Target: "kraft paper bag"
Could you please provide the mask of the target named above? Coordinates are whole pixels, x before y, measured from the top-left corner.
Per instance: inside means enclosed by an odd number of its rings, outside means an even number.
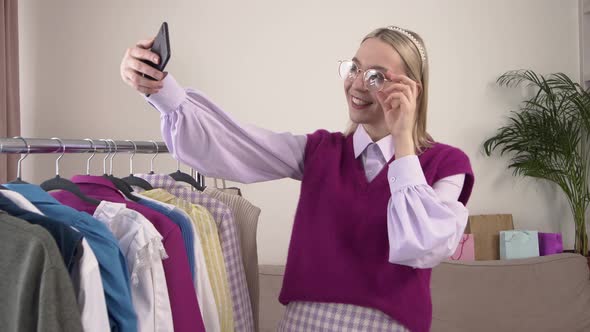
[[[470,216],[465,232],[468,234],[473,234],[475,247],[475,260],[500,260],[499,243],[499,231],[510,230],[514,229],[512,214],[495,214],[493,215],[480,215]]]

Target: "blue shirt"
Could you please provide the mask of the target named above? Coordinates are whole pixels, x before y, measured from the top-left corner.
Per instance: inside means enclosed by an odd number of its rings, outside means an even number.
[[[142,205],[160,213],[166,216],[180,228],[185,246],[193,280],[195,279],[196,268],[195,263],[194,241],[191,222],[178,208],[170,209],[163,205],[144,198],[141,198],[136,202]]]
[[[137,331],[137,319],[132,302],[129,277],[125,259],[114,236],[105,225],[88,214],[63,205],[38,186],[30,184],[4,184],[6,188],[18,192],[30,201],[41,211],[49,217],[55,219],[80,231],[88,242],[98,261],[104,290],[111,331],[132,332]]]

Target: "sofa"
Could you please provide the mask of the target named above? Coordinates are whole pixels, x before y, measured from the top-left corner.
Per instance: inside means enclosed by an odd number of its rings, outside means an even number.
[[[565,253],[555,255],[516,260],[472,261],[445,261],[433,269],[431,284],[433,308],[432,332],[536,331],[557,331],[561,332],[590,331],[590,273],[586,257],[577,254]],[[284,312],[284,308],[278,301],[285,266],[261,265],[259,270],[260,284],[260,302],[259,327],[261,332],[276,331],[276,327]]]

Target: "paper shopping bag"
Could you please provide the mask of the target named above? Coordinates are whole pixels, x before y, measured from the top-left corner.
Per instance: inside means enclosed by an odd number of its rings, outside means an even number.
[[[517,230],[513,230],[509,231],[500,231],[500,257],[502,260],[535,257],[539,256],[539,250],[538,233],[537,231]]]
[[[540,256],[544,256],[561,253],[563,252],[563,248],[562,235],[559,233],[543,233],[539,232],[538,234],[539,246],[539,250]]]
[[[511,214],[495,214],[493,215],[480,215],[470,216],[465,232],[465,233],[474,235],[475,259],[478,260],[497,260],[500,258],[499,249],[499,232],[505,230],[513,230],[514,228],[512,216]]]
[[[461,239],[454,254],[449,258],[452,260],[475,261],[475,253],[474,238],[473,234],[463,234]]]

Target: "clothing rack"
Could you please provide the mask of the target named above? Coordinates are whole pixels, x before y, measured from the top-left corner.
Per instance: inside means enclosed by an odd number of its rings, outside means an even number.
[[[27,154],[19,160],[17,176],[20,178],[21,170],[20,164],[23,159],[30,154],[77,153],[102,153],[115,154],[123,152],[145,154],[154,154],[152,161],[151,168],[153,171],[153,160],[158,153],[169,153],[168,149],[164,142],[158,141],[143,141],[100,139],[75,139],[45,138],[30,138],[14,137],[12,138],[0,138],[0,154]],[[205,184],[205,178],[195,170],[191,168],[189,173],[191,177],[198,179],[199,183]],[[133,171],[133,158],[130,159],[130,170]],[[59,169],[58,162],[60,158],[56,162],[56,172],[59,173]],[[112,173],[112,159],[113,155],[110,160]],[[87,163],[87,173],[90,167]],[[178,161],[178,169],[180,169],[180,164]],[[106,162],[104,165],[106,173]]]
[[[115,153],[125,152],[145,154],[168,153],[168,150],[164,142],[150,141],[113,140],[107,139],[66,139],[26,138],[0,138],[0,153],[10,153],[14,154],[25,153],[37,154],[60,153]]]

